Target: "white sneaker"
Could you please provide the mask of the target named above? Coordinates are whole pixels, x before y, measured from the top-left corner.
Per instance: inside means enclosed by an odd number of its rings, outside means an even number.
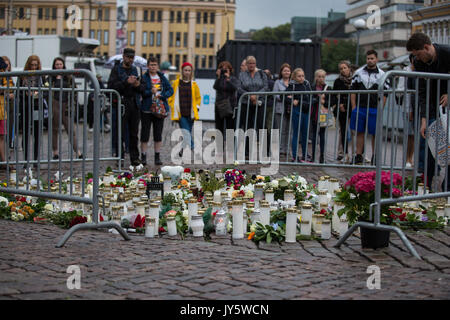
[[[93,128],[89,128],[88,130],[91,134],[94,130]]]
[[[412,164],[410,162],[406,162],[406,168],[412,168]]]

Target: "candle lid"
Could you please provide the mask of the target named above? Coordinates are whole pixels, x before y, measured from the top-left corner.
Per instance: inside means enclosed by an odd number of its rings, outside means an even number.
[[[153,202],[151,203],[150,204],[150,208],[158,208],[159,207],[159,203]]]
[[[303,204],[302,209],[311,209],[312,207],[312,205],[310,204],[305,204],[307,203]]]
[[[189,198],[188,202],[194,204],[198,202],[197,199],[194,198],[194,197],[190,197],[192,198]]]
[[[344,223],[349,221],[346,219],[340,219],[340,222],[344,222]]]
[[[247,209],[248,208],[254,208],[255,204],[252,202],[246,202]]]
[[[221,194],[221,196],[228,196],[228,192],[227,191],[223,191],[219,194]]]
[[[274,193],[274,190],[272,188],[268,188],[270,189],[265,190],[265,193]]]
[[[320,203],[319,207],[326,207],[327,209],[328,205],[327,203],[326,203]]]
[[[175,216],[169,216],[165,219],[168,221],[174,221],[175,220]]]
[[[322,224],[330,224],[331,222],[332,221],[326,219],[322,221]]]
[[[291,194],[289,193],[294,193],[294,191],[290,189],[286,189],[285,192],[286,193]]]
[[[443,210],[446,208],[442,206],[438,206],[437,205],[436,210]]]
[[[307,220],[301,220],[300,223],[303,224],[308,224],[311,222]]]
[[[270,206],[270,204],[266,202],[267,203],[260,203],[260,208],[269,208]]]
[[[318,194],[321,195],[327,195],[327,190],[322,189],[318,191]]]
[[[261,189],[264,188],[264,185],[257,185],[259,184],[255,185],[255,188]]]
[[[156,221],[156,219],[151,217],[148,217],[147,215],[146,220],[147,221],[151,223],[155,223]]]
[[[450,207],[450,204],[446,203],[448,204],[445,204],[445,207],[448,208]]]
[[[200,215],[193,215],[191,219],[193,220],[197,220],[202,219],[204,218]]]
[[[339,180],[335,178],[330,178],[329,181],[334,183],[339,182]]]

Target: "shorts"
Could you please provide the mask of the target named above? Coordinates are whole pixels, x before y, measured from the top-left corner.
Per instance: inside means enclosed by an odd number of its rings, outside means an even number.
[[[350,126],[351,130],[355,130],[360,133],[364,133],[366,129],[367,111],[367,107],[357,107],[352,111],[351,115]],[[369,108],[368,117],[368,133],[375,136],[376,130],[377,108]]]
[[[164,123],[164,119],[155,117],[150,113],[146,113],[141,111],[141,134],[140,141],[145,143],[149,141],[150,135],[150,130],[153,123],[153,134],[154,142],[161,142],[162,140],[162,134]]]
[[[6,120],[0,120],[0,135],[5,135],[6,133]]]

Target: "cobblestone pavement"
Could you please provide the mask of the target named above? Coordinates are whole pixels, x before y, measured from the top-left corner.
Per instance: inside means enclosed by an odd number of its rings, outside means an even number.
[[[132,235],[132,241],[124,241],[120,236],[98,231],[84,231],[76,233],[63,248],[54,248],[57,242],[66,231],[54,226],[20,222],[0,221],[0,299],[201,299],[218,299],[245,300],[263,299],[448,299],[450,295],[450,233],[449,229],[427,233],[408,233],[409,238],[424,260],[420,261],[409,255],[397,237],[392,234],[389,248],[377,251],[362,249],[357,235],[351,238],[339,249],[333,247],[337,239],[325,241],[303,241],[292,244],[257,245],[247,240],[233,241],[229,238],[213,239],[208,242],[191,238],[183,240],[164,237],[151,239]],[[69,265],[79,265],[81,272],[81,289],[69,290],[65,284],[70,275],[66,272]],[[367,268],[376,264],[381,270],[381,290],[369,290],[366,285],[368,277]]]

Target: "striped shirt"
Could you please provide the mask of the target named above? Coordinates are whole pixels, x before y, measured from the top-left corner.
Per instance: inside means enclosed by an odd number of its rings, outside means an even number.
[[[180,108],[181,116],[186,117],[191,117],[192,101],[192,95],[191,80],[187,83],[181,80],[180,79],[179,86],[179,96]]]
[[[249,72],[241,72],[239,75],[240,85],[238,91],[239,94],[241,95],[246,92],[269,92],[268,80],[266,74],[262,70],[258,70],[255,74],[253,78],[251,76]]]

